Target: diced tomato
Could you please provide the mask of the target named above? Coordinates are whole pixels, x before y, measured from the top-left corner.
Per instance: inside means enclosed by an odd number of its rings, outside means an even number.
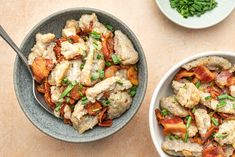
[[[194,71],[195,75],[200,81],[204,83],[208,83],[214,80],[215,78],[215,74],[210,71],[209,69],[204,66],[199,66],[195,68]]]
[[[184,70],[183,69],[179,71],[176,75],[174,79],[177,81],[181,80],[183,78],[191,77],[196,74],[193,73],[195,72],[191,72],[186,70]]]

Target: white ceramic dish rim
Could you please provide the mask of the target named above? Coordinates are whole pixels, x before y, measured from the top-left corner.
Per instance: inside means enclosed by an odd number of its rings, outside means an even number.
[[[180,26],[182,26],[186,28],[193,29],[202,29],[211,27],[218,24],[219,23],[226,19],[231,13],[234,10],[235,6],[235,2],[234,5],[233,9],[231,9],[231,10],[226,13],[228,14],[223,14],[225,15],[221,17],[223,18],[218,18],[218,20],[215,20],[217,21],[211,24],[200,26],[192,26],[185,24],[183,24],[178,21],[172,17],[168,15],[163,7],[161,7],[159,0],[155,0],[156,3],[158,7],[165,16],[174,23]]]
[[[151,135],[152,140],[157,151],[161,157],[170,157],[162,150],[161,146],[161,142],[160,145],[157,141],[158,137],[156,135],[156,130],[154,130],[154,123],[157,123],[154,111],[155,107],[155,102],[159,92],[163,85],[166,80],[178,69],[183,65],[198,58],[209,56],[226,56],[235,57],[235,52],[231,51],[209,51],[207,52],[203,52],[187,58],[185,59],[184,59],[175,65],[165,74],[156,87],[152,96],[149,109],[149,127]],[[158,128],[160,127],[158,126],[157,126]]]

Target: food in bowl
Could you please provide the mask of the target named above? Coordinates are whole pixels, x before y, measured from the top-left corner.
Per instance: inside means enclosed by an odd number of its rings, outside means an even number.
[[[50,33],[44,34],[40,33],[36,34],[36,43],[32,49],[28,57],[28,63],[31,67],[35,79],[38,84],[37,90],[44,95],[44,98],[50,108],[54,111],[54,115],[60,118],[64,119],[64,123],[72,125],[79,133],[83,133],[97,125],[107,127],[112,125],[112,120],[121,116],[131,106],[134,95],[135,96],[138,84],[138,71],[136,64],[139,58],[137,53],[128,37],[119,30],[114,31],[111,25],[105,25],[99,22],[98,17],[94,14],[85,14],[77,21],[73,19],[67,21],[62,31],[62,37],[56,38],[54,34]]]
[[[163,133],[165,138],[161,146],[163,151],[168,154],[174,156],[201,156],[206,157],[213,156],[231,156],[235,155],[234,151],[235,145],[235,138],[234,134],[235,126],[235,86],[234,63],[232,63],[228,60],[222,57],[216,56],[210,56],[208,57],[204,57],[197,59],[182,66],[180,70],[176,74],[171,82],[172,86],[172,94],[161,98],[159,108],[154,109],[159,125],[163,126]]]

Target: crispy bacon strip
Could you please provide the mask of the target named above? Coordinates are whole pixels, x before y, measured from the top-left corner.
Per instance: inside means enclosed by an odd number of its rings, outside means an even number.
[[[204,147],[202,152],[202,156],[205,157],[225,157],[225,154],[221,146],[206,146],[208,147]]]
[[[223,113],[218,113],[220,117],[221,117],[225,120],[235,120],[235,115],[231,114]]]
[[[214,126],[211,126],[208,130],[206,134],[202,137],[202,143],[205,143],[209,138],[212,134],[218,131],[218,127]]]
[[[184,123],[183,124],[183,120],[179,117],[169,117],[171,118],[166,118],[161,120],[160,122],[164,128],[163,131],[164,134],[166,135],[170,134],[174,134],[179,136],[184,137],[184,136],[186,132],[186,127]]]
[[[90,103],[85,106],[87,107],[85,107],[89,115],[90,115],[94,116],[98,114],[100,110],[101,112],[102,108],[102,105],[97,101],[94,103]]]
[[[227,86],[235,85],[235,77],[232,77],[228,78],[227,82]]]
[[[107,60],[111,60],[111,56],[113,53],[114,49],[114,45],[113,36],[112,38],[113,34],[111,33],[108,34],[110,35],[102,36],[102,51],[104,55],[106,61]]]
[[[44,98],[46,102],[49,106],[50,108],[54,110],[55,108],[55,103],[53,103],[51,99],[50,89],[50,85],[47,80],[46,82],[45,80],[44,85],[44,87],[45,91]]]
[[[42,85],[38,85],[36,88],[39,93],[45,94],[45,91],[44,84],[40,84]]]
[[[204,83],[208,83],[214,80],[215,78],[215,74],[210,71],[209,69],[204,66],[199,66],[195,68],[194,71],[195,75],[200,81]]]
[[[110,119],[103,121],[100,123],[98,123],[98,125],[104,127],[108,127],[112,126],[112,120]]]
[[[71,35],[73,36],[69,36],[68,39],[72,40],[73,45],[74,43],[78,43],[80,38],[78,35]]]
[[[183,78],[191,77],[195,75],[194,72],[191,72],[183,69],[179,71],[176,75],[174,79],[177,81],[181,80]]]
[[[160,121],[164,119],[164,116],[162,115],[160,110],[159,109],[155,109],[155,114],[158,122],[160,123]]]
[[[190,142],[194,143],[198,143],[198,144],[202,145],[203,143],[201,138],[197,136],[190,138]]]
[[[84,94],[85,96],[86,89],[88,88],[84,87],[83,87],[79,84],[75,85],[74,87],[70,92],[70,98],[74,99],[75,100],[79,100]]]
[[[129,79],[131,83],[136,86],[139,84],[138,79],[138,73],[135,67],[133,66],[132,66],[128,69],[127,74],[128,81]]]
[[[221,88],[220,90],[217,86],[210,86],[208,87],[207,88],[208,92],[209,92],[212,97],[212,98],[216,98],[220,95],[222,94]]]
[[[41,57],[36,57],[33,62],[31,67],[32,69],[33,74],[35,79],[38,83],[40,83],[45,79],[47,78],[50,72],[53,68],[54,66],[53,62],[49,59],[48,59]]]
[[[55,41],[56,43],[56,44],[53,49],[53,51],[54,51],[58,62],[62,61],[64,58],[64,57],[61,53],[61,43],[68,40],[66,37],[62,37],[60,38]]]
[[[99,123],[100,123],[106,118],[106,114],[105,113],[107,110],[107,108],[103,108],[103,109],[100,113],[99,111],[98,117],[99,118],[97,118]]]
[[[105,70],[105,78],[108,78],[114,76],[117,71],[120,70],[120,66],[112,65],[114,66],[107,67]]]

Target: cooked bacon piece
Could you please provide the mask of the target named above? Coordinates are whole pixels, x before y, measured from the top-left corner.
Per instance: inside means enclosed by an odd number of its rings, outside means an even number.
[[[204,147],[202,152],[202,156],[205,157],[225,157],[225,154],[221,146],[206,146],[208,147]]]
[[[105,69],[105,78],[109,78],[110,77],[115,76],[115,74],[119,69],[120,71],[120,66],[112,65],[114,66],[111,66]]]
[[[218,127],[214,126],[211,126],[206,133],[202,138],[202,143],[205,143],[209,138],[212,134],[218,131]]]
[[[186,132],[186,128],[185,124],[184,124],[182,119],[178,117],[169,117],[171,118],[166,118],[161,120],[160,122],[163,126],[164,127],[163,132],[165,135],[170,134],[171,134],[171,133],[179,136],[184,137],[184,136]]]
[[[53,62],[49,59],[48,59],[41,57],[36,57],[33,62],[31,67],[32,69],[33,74],[35,79],[38,83],[40,83],[46,78],[47,78],[50,72],[53,68],[54,66]]]
[[[235,120],[235,115],[231,114],[223,113],[218,113],[221,118],[222,116],[222,119],[227,120]]]
[[[195,75],[200,81],[204,83],[208,83],[214,80],[215,78],[215,74],[210,71],[209,69],[204,66],[199,66],[195,68],[194,71]]]
[[[198,143],[198,144],[202,145],[203,143],[201,138],[197,136],[190,138],[190,142],[194,143]]]
[[[56,104],[52,102],[50,90],[50,85],[47,80],[46,82],[45,80],[44,85],[45,92],[44,97],[44,98],[46,102],[49,106],[50,108],[54,110],[56,105],[54,105]]]
[[[102,108],[104,109],[100,112],[99,113],[97,118],[99,123],[100,123],[107,117],[105,113],[107,110],[107,108]]]
[[[98,123],[98,125],[104,127],[108,127],[112,126],[112,120],[110,119],[106,120],[105,120],[100,123]]]
[[[69,36],[68,39],[72,40],[72,44],[77,43],[78,43],[80,38],[79,37],[78,35],[71,35],[73,36]]]
[[[97,100],[95,103],[91,103],[87,104],[85,108],[86,108],[88,114],[94,116],[98,114],[100,110],[101,111],[102,110],[102,106]]]
[[[61,43],[68,40],[66,37],[62,37],[60,38],[55,41],[56,43],[56,44],[53,49],[53,51],[54,51],[58,62],[62,61],[64,58],[64,57],[61,53]]]
[[[111,60],[111,57],[113,53],[114,49],[114,41],[112,36],[114,35],[111,33],[108,34],[110,35],[102,36],[102,51],[104,55],[106,61],[107,60]]]
[[[44,84],[40,84],[42,85],[38,85],[36,88],[39,93],[45,94],[45,91]]]
[[[228,78],[227,82],[227,86],[235,85],[235,77],[232,77]]]
[[[133,66],[132,66],[128,69],[127,74],[128,81],[129,79],[131,83],[136,86],[139,84],[138,79],[138,73],[135,67]]]
[[[192,72],[185,70],[183,70],[183,69],[179,71],[176,75],[174,79],[177,81],[181,80],[183,78],[192,77],[194,74],[194,72]]]
[[[207,89],[208,91],[212,97],[213,98],[215,99],[216,98],[220,95],[222,94],[221,88],[220,90],[217,86],[211,86],[207,87]]]
[[[160,123],[160,121],[164,119],[164,116],[162,115],[160,110],[159,109],[155,109],[155,114],[158,122]]]
[[[74,87],[70,92],[70,98],[74,99],[75,100],[79,100],[84,94],[85,96],[86,88],[87,87],[83,87],[79,84],[75,85]]]
[[[219,73],[216,77],[215,82],[220,88],[222,88],[226,85],[228,84],[228,80],[231,76],[232,78],[232,73],[227,70],[225,71],[223,71]]]

